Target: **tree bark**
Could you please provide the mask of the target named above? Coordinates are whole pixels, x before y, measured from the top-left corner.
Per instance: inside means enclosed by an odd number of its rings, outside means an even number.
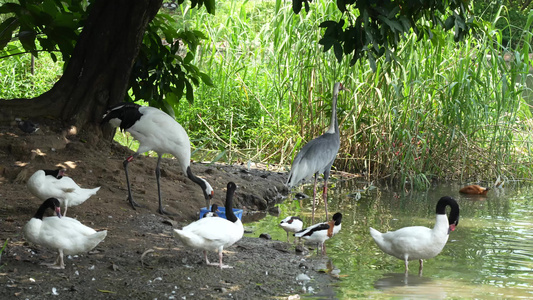
[[[96,0],[91,9],[87,20],[79,37],[74,50],[62,77],[50,90],[33,99],[22,99],[0,100],[0,118],[4,119],[18,117],[27,118],[50,117],[60,120],[67,126],[75,126],[78,132],[83,128],[99,131],[99,123],[103,114],[109,106],[124,100],[132,67],[138,54],[147,25],[154,18],[162,4],[162,0]]]

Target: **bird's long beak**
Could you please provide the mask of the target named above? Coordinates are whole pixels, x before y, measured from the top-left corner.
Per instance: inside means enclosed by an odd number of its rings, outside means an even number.
[[[56,214],[60,219],[62,217],[61,213],[60,209],[61,211],[60,207],[56,207],[55,210]]]
[[[211,193],[209,196],[208,194],[205,200],[206,200],[206,208],[208,208],[208,210],[211,206],[211,200],[214,195],[214,191],[211,191]]]

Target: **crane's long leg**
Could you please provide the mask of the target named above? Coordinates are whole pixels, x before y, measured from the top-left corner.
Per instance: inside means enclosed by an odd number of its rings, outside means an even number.
[[[312,202],[312,224],[315,224],[314,220],[315,208],[316,191],[317,175],[319,174],[315,174],[314,179],[313,197]]]
[[[140,154],[136,153],[135,154],[127,158],[123,163],[124,168],[126,176],[128,191],[128,199],[131,205],[134,210],[137,209],[134,207],[142,207],[142,206],[136,203],[133,199],[131,191],[131,187],[129,179],[128,170],[128,163],[130,162]]]
[[[423,268],[423,260],[421,259],[419,260],[420,264],[419,271],[419,276],[422,276]]]
[[[330,220],[329,219],[328,217],[327,200],[327,178],[326,178],[324,183],[323,192],[323,199],[325,207],[326,221]]]
[[[176,214],[169,213],[164,210],[162,205],[162,201],[160,183],[160,177],[161,173],[160,168],[160,164],[162,156],[158,154],[158,159],[156,169],[155,171],[156,175],[157,186],[158,190],[159,206],[158,212],[161,214],[171,215],[175,215]]]

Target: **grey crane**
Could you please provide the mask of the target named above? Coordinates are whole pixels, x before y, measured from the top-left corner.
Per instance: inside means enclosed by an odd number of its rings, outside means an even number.
[[[320,136],[312,140],[305,145],[296,156],[293,162],[286,185],[290,188],[295,187],[303,181],[308,179],[314,175],[312,222],[314,222],[317,175],[324,174],[323,200],[325,207],[326,219],[328,219],[327,200],[327,182],[330,174],[330,170],[340,147],[340,138],[336,111],[338,94],[342,90],[346,90],[340,82],[334,84],[332,103],[332,111],[330,124],[326,132]]]

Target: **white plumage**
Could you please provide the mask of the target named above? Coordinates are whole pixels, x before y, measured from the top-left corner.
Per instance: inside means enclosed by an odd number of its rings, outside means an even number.
[[[289,232],[290,232],[294,233],[302,230],[303,226],[303,222],[299,217],[295,216],[289,216],[284,219],[280,222],[279,226],[285,230],[287,234],[287,242],[289,242]]]
[[[324,174],[323,200],[325,207],[326,219],[328,219],[327,200],[327,184],[331,167],[336,157],[340,147],[340,136],[336,111],[338,94],[340,90],[346,90],[341,83],[337,82],[334,86],[332,104],[332,110],[330,124],[327,131],[323,134],[307,143],[294,158],[286,185],[290,188],[294,187],[314,176],[314,180],[312,218],[312,222],[314,222],[314,218],[316,191],[317,174]]]
[[[328,222],[324,222],[313,225],[294,234],[295,238],[296,237],[304,238],[310,242],[315,242],[318,244],[317,253],[319,248],[323,249],[322,250],[322,255],[326,254],[326,250],[325,241],[329,239],[335,235],[341,230],[342,225],[341,223],[342,219],[342,215],[339,211],[333,215],[332,220]]]
[[[189,137],[183,127],[170,116],[157,108],[141,106],[133,103],[121,103],[109,109],[103,118],[102,123],[108,122],[112,125],[130,133],[140,144],[136,153],[125,160],[123,164],[125,169],[128,188],[128,198],[133,209],[137,204],[133,201],[127,167],[129,162],[142,153],[152,150],[158,154],[158,159],[156,169],[156,176],[158,188],[159,204],[159,213],[166,213],[163,208],[162,204],[160,186],[160,161],[164,153],[169,153],[176,157],[179,162],[183,172],[190,179],[201,187],[206,203],[206,207],[210,207],[210,200],[214,193],[210,184],[205,180],[194,175],[190,167],[190,162],[191,154]]]
[[[69,206],[74,206],[79,205],[86,201],[89,198],[97,193],[100,187],[90,189],[82,188],[75,183],[70,177],[64,176],[64,170],[38,170],[30,177],[27,183],[27,186],[30,192],[35,196],[44,201],[49,198],[57,198],[65,209],[64,210],[65,217]]]
[[[65,269],[63,255],[72,255],[89,251],[96,247],[107,235],[107,230],[97,232],[93,229],[82,224],[78,221],[74,219],[66,217],[61,217],[59,200],[55,198],[51,198],[44,201],[32,219],[24,226],[23,233],[26,240],[32,243],[57,250],[58,254],[56,261],[52,264],[47,264],[50,268]],[[56,212],[57,216],[43,218],[44,212],[49,208]]]
[[[192,223],[186,226],[182,229],[174,229],[175,236],[181,240],[186,245],[193,248],[204,250],[205,259],[207,264],[218,266],[221,268],[232,268],[222,263],[223,256],[222,252],[224,247],[229,247],[242,238],[244,230],[241,220],[237,218],[233,212],[232,201],[233,195],[236,189],[235,183],[229,182],[227,188],[227,193],[225,206],[227,219],[216,217],[203,218]],[[207,257],[207,251],[215,251],[216,249],[219,254],[219,263],[210,263]]]
[[[453,231],[458,223],[459,215],[459,206],[453,198],[449,197],[442,197],[437,204],[436,209],[436,222],[433,229],[421,226],[416,226],[406,227],[393,231],[382,233],[370,227],[370,233],[372,237],[381,250],[386,253],[399,259],[404,260],[405,266],[405,273],[408,273],[408,261],[413,260],[420,260],[419,274],[422,274],[423,264],[423,259],[433,258],[441,252],[445,245],[449,236],[449,232]],[[446,215],[446,206],[450,206],[451,208],[449,219]]]

